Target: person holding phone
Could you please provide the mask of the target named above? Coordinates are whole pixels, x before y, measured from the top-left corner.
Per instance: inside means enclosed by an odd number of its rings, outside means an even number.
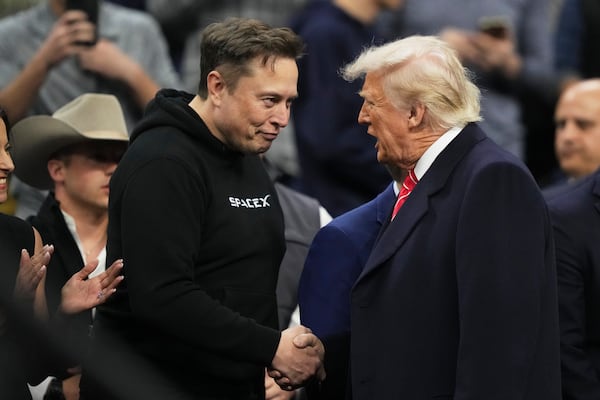
[[[552,64],[552,36],[550,32],[549,2],[545,0],[526,0],[518,1],[496,0],[483,0],[475,3],[470,0],[454,0],[452,9],[448,9],[446,0],[406,0],[403,11],[394,16],[391,26],[393,36],[404,37],[415,34],[428,35],[438,35],[456,51],[464,65],[474,73],[476,83],[482,91],[482,126],[490,137],[501,146],[524,160],[526,134],[520,101],[522,92],[541,92],[545,87],[540,80],[545,77],[550,79]]]
[[[144,107],[161,87],[179,88],[179,80],[170,60],[165,40],[157,23],[148,14],[97,0],[46,0],[31,8],[0,20],[0,37],[4,38],[0,44],[0,102],[5,108],[12,124],[29,115],[51,114],[61,107],[81,94],[90,92],[112,94],[117,97],[123,109],[129,132],[141,115]],[[24,217],[35,214],[45,196],[29,189],[17,190],[13,187],[13,193],[18,200],[17,216]]]

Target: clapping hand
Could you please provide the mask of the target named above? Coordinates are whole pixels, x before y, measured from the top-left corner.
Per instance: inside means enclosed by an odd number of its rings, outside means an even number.
[[[46,267],[49,262],[54,249],[53,245],[44,245],[41,251],[35,254],[31,257],[26,249],[21,250],[21,255],[19,269],[16,279],[14,293],[16,298],[27,300],[33,300],[35,296],[36,290],[39,284],[46,272]]]
[[[64,285],[61,292],[61,303],[60,308],[63,313],[68,314],[75,314],[95,307],[103,303],[116,291],[116,286],[125,278],[120,273],[123,266],[123,259],[118,259],[107,270],[92,278],[88,279],[88,275],[94,271],[98,264],[97,259],[88,263],[78,272],[73,275]]]

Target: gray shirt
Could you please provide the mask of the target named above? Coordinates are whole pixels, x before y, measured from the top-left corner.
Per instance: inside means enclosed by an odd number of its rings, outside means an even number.
[[[99,37],[107,39],[114,43],[125,53],[135,60],[159,86],[177,88],[181,86],[177,75],[170,59],[166,43],[158,25],[152,17],[148,14],[100,1],[100,9],[98,26]],[[119,99],[125,115],[127,126],[130,131],[142,112],[127,87],[122,83],[109,80],[80,68],[76,57],[70,57],[52,68],[27,115],[49,115],[65,104],[82,94],[92,92],[113,94]],[[17,77],[41,46],[57,20],[48,3],[44,3],[0,20],[0,88],[4,88]]]

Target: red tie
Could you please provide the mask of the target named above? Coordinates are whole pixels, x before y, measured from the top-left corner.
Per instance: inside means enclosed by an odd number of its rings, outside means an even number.
[[[394,207],[391,219],[393,220],[397,213],[408,197],[414,188],[418,181],[413,169],[411,169],[407,175],[402,185],[402,187],[398,195],[397,200]]]

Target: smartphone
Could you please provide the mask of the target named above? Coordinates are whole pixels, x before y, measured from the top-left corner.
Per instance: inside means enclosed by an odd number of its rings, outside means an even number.
[[[96,31],[94,35],[94,40],[90,42],[81,42],[80,45],[92,46],[96,43],[97,39],[97,29],[99,9],[99,5],[98,0],[66,0],[66,10],[80,10],[86,13],[89,21],[96,26]]]
[[[478,24],[479,30],[482,32],[499,39],[504,39],[508,37],[510,32],[509,24],[507,18],[502,16],[486,17],[479,18]]]

